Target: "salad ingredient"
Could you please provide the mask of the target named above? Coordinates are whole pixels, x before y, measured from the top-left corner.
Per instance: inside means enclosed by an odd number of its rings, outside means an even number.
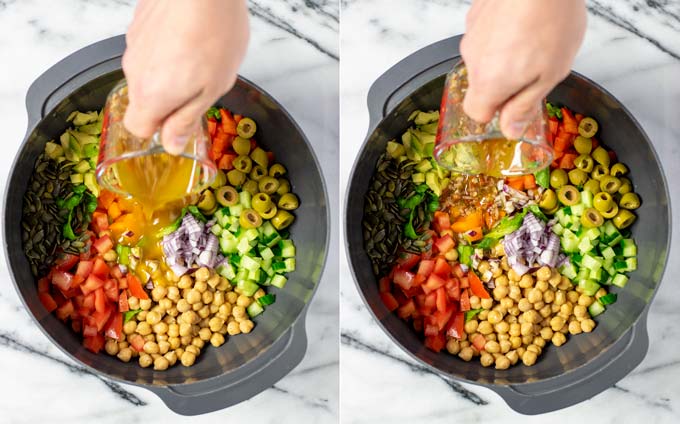
[[[629,192],[622,195],[620,199],[619,204],[622,208],[626,209],[631,210],[637,209],[640,205],[640,199],[638,195],[631,192]]]
[[[578,133],[583,137],[590,138],[594,136],[597,132],[599,128],[598,124],[593,118],[589,117],[585,117],[578,123]]]
[[[619,177],[624,175],[628,173],[628,169],[625,164],[621,163],[617,163],[613,165],[612,166],[610,170],[610,175],[614,176],[615,177]]]
[[[507,255],[508,261],[514,272],[521,276],[527,273],[536,264],[553,268],[559,263],[566,261],[566,257],[560,254],[560,244],[559,237],[551,231],[551,227],[539,220],[533,213],[529,212],[523,217],[522,224],[520,228],[506,236],[503,240],[503,244],[504,250]]]
[[[576,187],[569,185],[564,185],[559,188],[557,196],[561,204],[568,205],[574,205],[580,202],[580,194]]]
[[[551,171],[550,178],[550,186],[554,189],[558,189],[567,184],[568,180],[568,176],[565,170],[561,169],[556,169]]]

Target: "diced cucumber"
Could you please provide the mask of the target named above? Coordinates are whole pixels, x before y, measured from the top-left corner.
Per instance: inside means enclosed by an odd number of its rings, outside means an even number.
[[[627,271],[631,272],[636,270],[637,268],[637,258],[633,257],[632,257],[625,259],[625,262],[627,266]]]
[[[571,206],[571,211],[572,215],[579,217],[582,216],[585,210],[585,206],[583,204],[579,204],[577,205]]]
[[[237,205],[229,206],[229,213],[231,216],[240,217],[241,214],[244,208],[245,207],[241,204],[235,204]]]
[[[252,228],[251,229],[247,229],[247,230],[243,232],[242,237],[245,237],[248,241],[252,241],[257,239],[259,234],[258,233],[256,229]]]
[[[229,217],[228,213],[229,209],[227,208],[223,208],[216,211],[215,216],[217,222],[221,227],[226,228],[229,226]]]
[[[596,269],[592,269],[589,274],[589,279],[596,280],[594,281],[599,281],[602,279],[603,273],[604,273],[602,268],[598,268]]]
[[[614,275],[612,282],[613,285],[623,288],[627,283],[629,278],[624,275],[619,273],[619,274]]]
[[[239,202],[243,207],[243,208],[247,209],[251,208],[251,196],[250,192],[244,190],[239,193]]]
[[[287,267],[286,266],[285,262],[281,261],[276,261],[272,263],[271,267],[274,272],[286,272]]]
[[[248,256],[243,256],[241,259],[239,266],[248,270],[248,271],[252,271],[256,270],[260,268],[260,263],[259,263],[252,258]]]
[[[586,268],[590,271],[597,270],[595,269],[600,269],[602,266],[602,259],[587,254],[583,256],[582,262],[582,266]]]
[[[584,238],[579,241],[578,246],[578,251],[584,254],[592,250],[594,246],[592,241],[588,238]]]
[[[603,257],[608,260],[614,258],[615,254],[614,250],[610,247],[607,247],[601,252]]]
[[[628,266],[625,261],[615,261],[613,265],[614,269],[618,272],[624,272],[628,270]]]
[[[581,192],[581,203],[585,208],[589,208],[593,207],[593,194],[589,191],[585,190]]]
[[[269,247],[265,247],[265,248],[260,250],[260,255],[266,262],[268,259],[270,262],[273,257],[274,259],[274,255],[272,251]]]
[[[598,229],[596,228],[590,228],[583,232],[582,237],[588,238],[589,240],[594,241],[600,238],[600,233]]]
[[[591,271],[584,267],[580,267],[578,271],[576,277],[573,279],[577,281],[588,279]]]
[[[210,229],[211,233],[219,237],[221,234],[223,230],[221,226],[220,225],[216,223]]]
[[[572,214],[572,210],[570,206],[566,206],[561,210],[565,216],[571,216]]]
[[[561,243],[564,251],[568,253],[571,252],[576,252],[578,249],[579,240],[575,234],[569,229],[565,229],[562,235],[561,239]]]
[[[621,242],[622,249],[622,253],[624,257],[633,257],[637,256],[637,247],[633,239],[623,239]]]
[[[225,262],[217,267],[216,270],[218,274],[227,279],[230,280],[234,279],[236,275],[234,269],[231,264]]]
[[[247,280],[248,279],[237,280],[237,287],[240,291],[240,292],[246,296],[253,296],[258,289],[259,289],[259,285],[253,281]]]
[[[84,181],[83,175],[78,173],[76,173],[70,175],[70,180],[73,185],[78,185],[83,183]]]
[[[606,308],[601,303],[597,302],[593,302],[588,308],[589,313],[591,317],[595,317],[603,313],[604,312]]]
[[[250,251],[251,247],[247,238],[243,237],[238,240],[237,249],[238,253],[242,255],[244,255],[248,252]]]
[[[258,303],[260,302],[252,302],[247,308],[247,312],[249,316],[249,317],[253,318],[261,314],[264,310],[263,306]]]
[[[589,279],[583,279],[585,280],[580,280],[578,283],[579,287],[581,287],[583,291],[583,293],[589,296],[594,296],[597,291],[599,290],[600,286],[595,280]]]
[[[248,280],[258,282],[260,282],[261,277],[263,273],[262,274],[261,269],[257,269],[249,271],[248,276]]]
[[[564,276],[570,280],[576,279],[577,273],[575,266],[569,262],[567,262],[559,268],[559,272]]]
[[[563,231],[564,231],[564,227],[558,222],[559,223],[555,223],[552,228],[552,232],[559,236],[562,235]]]
[[[282,240],[282,238],[277,234],[266,243],[267,247],[273,248],[271,247],[277,246],[278,242]]]
[[[287,278],[282,275],[278,274],[275,274],[271,279],[271,285],[276,287],[278,288],[282,288],[286,285],[287,281]]]
[[[286,272],[291,272],[295,271],[296,266],[296,262],[295,258],[288,258],[284,260],[284,261],[286,268]]]
[[[291,258],[295,257],[296,251],[295,247],[292,241],[293,240],[281,240],[278,244],[278,245],[281,249],[281,256],[284,258]]]
[[[238,240],[234,238],[229,232],[225,232],[220,239],[220,247],[221,253],[225,255],[228,254],[235,253],[239,250],[237,249],[238,245]],[[230,237],[224,237],[227,233]]]

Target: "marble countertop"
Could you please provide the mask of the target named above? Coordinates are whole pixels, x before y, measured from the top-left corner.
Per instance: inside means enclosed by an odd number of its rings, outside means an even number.
[[[493,391],[473,385],[444,380],[413,361],[383,333],[364,306],[357,292],[345,257],[341,256],[341,414],[343,423],[433,423],[539,423],[588,422],[594,419],[599,423],[635,422],[676,423],[680,414],[680,328],[675,324],[680,315],[677,304],[680,288],[674,278],[680,271],[680,241],[676,226],[670,258],[663,283],[651,307],[648,324],[651,345],[646,358],[632,373],[608,390],[581,404],[544,415],[528,417],[515,413]],[[670,1],[598,0],[588,2],[589,15],[587,36],[573,68],[602,85],[624,103],[640,122],[655,145],[669,181],[676,181],[680,175],[680,119],[680,3]],[[365,137],[368,124],[366,97],[370,84],[391,66],[407,55],[438,40],[463,32],[465,14],[470,1],[404,0],[344,0],[342,10],[341,111],[341,187],[345,190],[353,161]],[[672,200],[677,206],[680,201],[680,187],[670,184]],[[674,222],[680,217],[676,208]]]
[[[306,422],[329,423],[338,421],[338,245],[338,160],[338,43],[339,13],[337,1],[271,0],[250,0],[252,33],[247,58],[240,73],[264,88],[287,108],[310,139],[322,164],[331,200],[333,231],[327,267],[307,317],[308,351],[302,363],[274,386],[250,400],[229,409],[187,419],[174,414],[150,391],[104,380],[71,361],[40,332],[24,309],[12,285],[4,258],[0,259],[0,388],[0,423],[62,422],[83,423],[189,422],[198,423],[226,422],[291,423]],[[0,192],[4,192],[7,171],[26,130],[25,94],[30,83],[46,69],[71,52],[99,40],[125,32],[133,12],[134,0],[71,0],[56,2],[42,0],[0,1],[0,59],[2,66],[0,85],[0,113],[4,136],[0,149]],[[285,412],[295,410],[294,416]]]

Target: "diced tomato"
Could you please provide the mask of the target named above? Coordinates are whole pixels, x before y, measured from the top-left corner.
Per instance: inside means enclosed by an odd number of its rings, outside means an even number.
[[[448,234],[443,237],[439,238],[435,243],[436,248],[437,248],[440,253],[440,254],[444,254],[448,252],[455,247],[455,243],[453,239],[450,235],[449,236]]]
[[[416,274],[414,278],[413,283],[412,289],[416,289],[416,286],[419,286],[425,282],[427,278],[426,276],[418,274]]]
[[[233,117],[234,121],[238,124],[243,117],[242,115],[238,114],[234,114]]]
[[[105,328],[104,333],[106,336],[120,341],[123,339],[122,331],[123,321],[123,317],[122,313],[114,312],[110,318],[108,323]]]
[[[400,286],[404,289],[408,289],[412,286],[414,278],[415,277],[413,273],[407,271],[401,270],[396,271],[394,277],[394,283]]]
[[[469,280],[467,276],[463,276],[465,277],[460,278],[460,285],[461,289],[464,289],[469,288]]]
[[[459,263],[458,263],[454,265],[453,269],[453,273],[455,277],[460,278],[465,276],[466,274],[465,272]]]
[[[74,306],[71,300],[68,300],[68,301],[60,306],[56,311],[56,315],[60,320],[64,321],[71,316],[74,312]]]
[[[83,328],[83,334],[86,338],[95,336],[99,333],[98,332],[96,325],[86,324],[85,324]]]
[[[87,295],[84,295],[83,303],[83,307],[88,309],[90,310],[94,309],[95,305],[95,293],[93,292]]]
[[[397,262],[402,269],[407,270],[411,270],[420,260],[420,256],[415,254],[414,254],[409,253],[405,254],[397,260]]]
[[[125,312],[129,311],[129,305],[128,301],[127,292],[123,290],[120,293],[118,301],[119,308],[119,312]]]
[[[103,348],[104,344],[104,338],[101,334],[97,334],[91,337],[85,337],[83,341],[83,346],[87,349],[96,354]]]
[[[92,216],[91,225],[94,231],[98,234],[103,231],[107,231],[109,227],[109,219],[107,214],[103,212],[99,211],[95,211]]]
[[[432,272],[434,268],[435,262],[434,260],[421,260],[419,264],[417,274],[425,277],[429,276]]]
[[[384,292],[389,292],[391,288],[391,281],[389,277],[385,276],[386,277],[382,277],[379,281],[379,292],[383,293]]]
[[[443,278],[445,278],[449,276],[452,270],[452,269],[448,262],[444,258],[440,257],[436,260],[434,267],[433,272],[439,276]]]
[[[436,290],[436,307],[438,311],[443,312],[447,310],[449,306],[449,304],[445,287],[441,287]]]
[[[233,154],[224,154],[220,159],[218,164],[218,168],[224,170],[230,170],[234,168],[233,163],[234,160],[236,159],[237,155]]]
[[[556,135],[559,124],[559,122],[557,118],[553,117],[551,119],[550,117],[548,121],[549,125],[549,129],[551,134]]]
[[[220,111],[222,128],[225,133],[230,134],[236,136],[237,134],[236,129],[237,125],[232,115],[227,109],[221,108]]]
[[[80,333],[82,329],[82,321],[79,319],[72,319],[71,322],[71,327],[75,333]]]
[[[395,310],[399,307],[399,304],[395,298],[391,293],[387,292],[380,292],[380,297],[387,309],[391,312]]]
[[[443,331],[454,313],[458,310],[454,305],[449,305],[444,311],[437,310],[433,315],[434,320],[438,327],[439,331]]]
[[[472,338],[472,343],[475,348],[479,351],[481,351],[485,348],[486,341],[485,337],[481,334],[476,332],[475,337]]]
[[[580,122],[584,117],[584,115],[579,113],[576,113],[574,116],[577,122],[580,123]]]
[[[128,284],[127,279],[124,275],[123,277],[118,279],[118,286],[120,290],[123,290],[128,289]]]
[[[433,351],[438,353],[444,348],[446,344],[446,340],[444,334],[439,334],[432,336],[427,336],[424,343],[427,348]]]
[[[565,153],[562,157],[558,166],[562,169],[570,170],[575,168],[574,160],[579,156],[577,154],[569,153]]]
[[[464,332],[464,325],[465,323],[464,312],[456,312],[453,316],[448,325],[446,333],[448,336],[453,337],[458,339],[462,339]]]
[[[131,272],[127,276],[128,289],[129,289],[131,294],[141,300],[144,299],[149,299],[148,295],[144,290],[138,278]]]
[[[450,229],[451,226],[450,217],[448,213],[440,211],[436,211],[434,214],[433,227],[437,233],[441,233],[442,231]]]
[[[113,266],[110,270],[110,273],[112,277],[118,279],[123,278],[123,274],[121,269],[120,266],[116,265],[117,266]]]
[[[400,318],[405,319],[412,316],[416,313],[416,308],[413,299],[409,299],[407,302],[398,309],[397,313]]]
[[[457,302],[460,298],[460,284],[458,279],[456,278],[452,278],[447,281],[447,282],[445,286],[447,293],[447,294],[450,298],[456,300]]]
[[[49,292],[49,290],[50,280],[46,277],[44,277],[38,280],[38,292],[41,293],[45,293]]]
[[[578,123],[572,114],[567,108],[563,107],[562,112],[563,117],[562,119],[563,127],[565,131],[571,134],[578,135]]]
[[[39,292],[38,295],[40,301],[48,312],[52,312],[57,309],[58,306],[56,302],[50,294],[46,292]]]
[[[426,337],[429,336],[434,336],[438,334],[439,334],[439,328],[435,318],[431,315],[429,315],[424,317],[424,333]]]
[[[107,305],[106,309],[102,312],[96,311],[92,314],[92,318],[93,318],[96,325],[97,331],[101,332],[104,328],[110,317],[115,308],[111,307]]]
[[[573,135],[565,132],[561,132],[554,140],[554,149],[558,151],[564,152],[568,150],[572,147],[573,143]]]
[[[217,122],[214,118],[210,118],[207,120],[208,132],[211,137],[215,135],[216,130],[217,126]]]
[[[112,248],[113,248],[113,243],[109,235],[105,235],[94,242],[93,246],[98,252],[102,254],[108,251]]]
[[[479,278],[474,271],[470,270],[468,273],[468,279],[472,293],[480,298],[485,299],[489,299],[490,297],[482,282]]]
[[[103,287],[101,287],[95,290],[95,310],[98,312],[103,312],[106,310],[107,306],[107,301],[105,292]]]
[[[68,271],[78,262],[79,258],[77,255],[65,254],[55,261],[54,268],[59,271]]]
[[[108,279],[105,283],[104,287],[104,291],[107,299],[113,302],[117,302],[119,300],[119,296],[118,283],[116,279]]]
[[[144,338],[140,335],[135,333],[130,338],[130,343],[131,345],[136,351],[141,352],[145,343],[145,342]]]
[[[425,293],[428,294],[432,292],[445,285],[446,281],[442,278],[435,274],[431,274],[425,284],[422,285],[422,288]]]
[[[81,260],[78,264],[76,272],[76,275],[84,279],[87,279],[92,271],[93,265],[93,261]]]
[[[464,290],[461,292],[460,301],[460,307],[462,312],[465,312],[470,310],[471,308],[468,290]]]
[[[73,275],[67,272],[63,271],[57,271],[55,270],[52,275],[52,284],[56,286],[63,291],[67,291],[71,288],[71,284],[73,279]]]
[[[90,274],[87,279],[84,283],[79,286],[83,294],[86,295],[96,290],[104,285],[104,281],[99,278],[94,274]]]

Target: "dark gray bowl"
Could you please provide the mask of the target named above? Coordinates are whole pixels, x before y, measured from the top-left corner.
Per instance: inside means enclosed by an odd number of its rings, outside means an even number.
[[[277,159],[287,167],[294,192],[300,197],[301,207],[296,211],[297,221],[291,228],[291,236],[297,247],[297,269],[283,290],[276,290],[277,302],[256,320],[256,328],[249,335],[230,338],[221,348],[207,348],[191,368],[177,366],[163,372],[140,368],[136,363],[125,364],[103,353],[95,355],[82,347],[81,338],[55,317],[47,312],[38,300],[36,283],[22,249],[20,220],[24,192],[36,158],[42,152],[47,141],[58,138],[66,128],[66,118],[72,110],[98,110],[103,107],[108,93],[123,76],[120,66],[120,57],[124,49],[124,36],[119,36],[95,44],[77,52],[52,67],[31,86],[27,95],[28,123],[27,135],[14,162],[5,196],[4,248],[14,282],[21,299],[43,332],[70,357],[100,374],[113,379],[146,387],[161,397],[168,407],[181,414],[192,415],[225,408],[247,399],[271,386],[296,366],[303,359],[307,343],[304,324],[307,307],[315,291],[325,263],[329,238],[329,217],[327,193],[318,162],[306,137],[283,107],[261,89],[241,77],[233,89],[218,102],[222,106],[255,119],[258,124],[259,141],[274,151]]]
[[[347,192],[345,229],[348,255],[358,290],[381,327],[400,347],[417,360],[444,376],[489,387],[500,394],[513,409],[526,414],[540,413],[562,408],[589,398],[611,386],[640,363],[648,348],[646,324],[647,309],[661,280],[670,246],[671,222],[668,190],[660,162],[650,141],[640,126],[620,102],[604,89],[581,75],[573,73],[553,90],[548,99],[595,118],[601,125],[601,141],[615,149],[620,160],[629,166],[635,190],[642,197],[642,207],[637,210],[638,219],[632,230],[639,247],[639,269],[631,275],[626,289],[616,290],[619,300],[597,319],[598,325],[592,333],[571,337],[569,343],[559,348],[549,345],[534,367],[516,366],[502,371],[482,367],[477,360],[467,363],[447,353],[435,353],[425,348],[422,339],[403,321],[384,307],[379,297],[378,286],[363,245],[362,228],[364,197],[378,157],[385,151],[386,142],[402,134],[408,127],[407,118],[415,109],[430,110],[439,108],[445,75],[459,58],[458,47],[460,36],[432,44],[404,59],[381,76],[372,86],[368,98],[370,124],[367,138],[355,162]]]

